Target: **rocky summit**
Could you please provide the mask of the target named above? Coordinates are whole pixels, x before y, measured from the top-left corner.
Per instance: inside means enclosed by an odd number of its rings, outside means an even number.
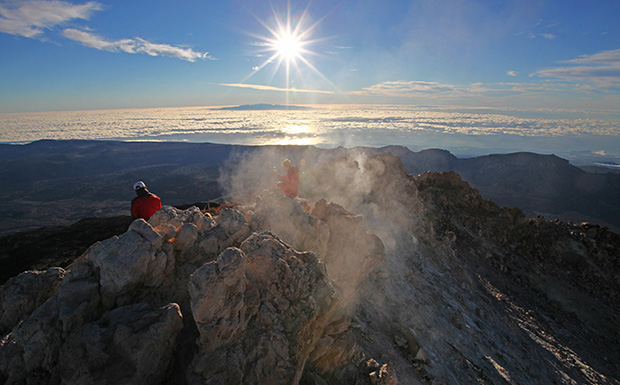
[[[305,172],[302,179],[303,200],[283,197],[277,189],[256,190],[237,203],[210,213],[194,206],[184,210],[164,205],[148,222],[140,219],[130,224],[127,231],[94,244],[67,266],[27,271],[9,279],[0,289],[0,383],[11,384],[435,384],[620,384],[620,236],[596,224],[575,224],[527,217],[518,209],[501,207],[483,198],[454,172],[427,172],[416,176],[408,175],[397,156],[384,154],[351,156],[326,161]]]

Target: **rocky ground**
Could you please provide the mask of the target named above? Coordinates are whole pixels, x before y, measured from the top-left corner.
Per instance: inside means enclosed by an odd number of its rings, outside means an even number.
[[[272,191],[246,186],[240,204],[214,214],[214,222],[197,208],[160,210],[149,222],[135,221],[127,231],[92,246],[69,266],[25,273],[8,280],[0,289],[1,322],[0,381],[7,383],[84,383],[107,381],[118,383],[303,384],[620,384],[619,351],[620,236],[600,226],[527,218],[520,210],[503,208],[483,198],[454,172],[408,175],[397,157],[388,154],[343,158],[318,164],[306,176],[305,200],[285,199]]]
[[[412,366],[418,370],[419,378],[446,384],[461,383],[618,383],[620,376],[618,369],[619,291],[620,237],[606,228],[590,224],[573,224],[539,218],[529,219],[518,209],[503,208],[482,197],[455,173],[425,173],[415,177],[405,177],[400,163],[392,157],[379,157],[365,159],[348,159],[328,165],[337,177],[329,181],[329,169],[318,169],[316,180],[331,184],[330,190],[321,192],[325,199],[332,200],[363,216],[367,227],[381,238],[386,247],[386,263],[360,292],[358,320],[365,347],[376,357],[385,357],[403,375]]]

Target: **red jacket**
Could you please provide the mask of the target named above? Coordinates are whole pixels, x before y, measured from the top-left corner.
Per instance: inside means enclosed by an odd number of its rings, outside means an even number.
[[[296,166],[291,166],[287,171],[286,175],[277,174],[277,176],[280,181],[277,185],[282,190],[283,194],[291,198],[295,198],[298,194],[299,184],[299,168]]]
[[[161,208],[161,201],[159,197],[151,193],[147,192],[146,196],[145,194],[137,197],[132,200],[131,209],[131,213],[134,218],[142,218],[148,221],[155,212]]]

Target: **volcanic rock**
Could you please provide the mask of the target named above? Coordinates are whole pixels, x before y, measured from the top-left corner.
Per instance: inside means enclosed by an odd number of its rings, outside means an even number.
[[[26,272],[1,286],[4,336],[0,344],[0,375],[7,384],[19,383],[66,384],[109,382],[157,384],[184,377],[183,383],[253,384],[258,383],[288,384],[300,382],[307,364],[320,369],[321,374],[345,367],[360,378],[369,378],[353,359],[361,354],[348,330],[351,318],[350,307],[340,299],[323,263],[312,250],[297,251],[273,233],[258,229],[252,235],[243,213],[231,208],[222,209],[214,219],[195,207],[183,210],[165,206],[148,221],[135,220],[125,233],[94,244],[66,270],[51,268],[43,272]],[[382,246],[362,226],[361,220],[356,219],[348,241],[353,242],[361,234],[372,241],[361,260],[377,258],[375,262],[365,264],[356,277],[365,277],[382,262]],[[320,230],[323,241],[313,243],[325,255],[328,242],[328,224],[306,212],[298,202],[291,201],[293,210],[303,214],[303,221]],[[355,217],[336,206],[330,206],[331,214],[323,218],[337,224],[337,216]],[[178,339],[187,340],[194,332],[196,345],[190,350],[178,345]],[[182,354],[190,354],[189,358],[174,358]],[[343,341],[328,345],[329,341]]]
[[[191,383],[251,384],[264,383],[298,383],[308,356],[320,338],[330,320],[331,308],[336,300],[334,291],[329,282],[322,264],[313,253],[299,253],[279,241],[273,234],[263,232],[254,234],[241,245],[241,249],[228,249],[218,257],[217,261],[206,264],[193,274],[190,281],[190,295],[192,299],[192,311],[200,333],[200,354],[195,358],[192,372],[204,379],[192,378]]]
[[[424,384],[619,384],[619,350],[620,236],[601,226],[528,218],[518,209],[501,207],[486,199],[453,171],[409,176],[398,158],[389,154],[360,155],[324,162],[305,172],[304,199],[291,199],[264,192],[241,205],[224,208],[211,218],[197,208],[182,210],[165,207],[148,221],[135,220],[126,232],[93,245],[66,269],[24,273],[1,287],[4,335],[0,342],[0,383],[93,383],[98,382],[203,384]]]

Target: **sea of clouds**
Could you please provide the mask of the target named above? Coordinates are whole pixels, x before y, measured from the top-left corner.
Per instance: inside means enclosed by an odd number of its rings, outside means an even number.
[[[465,156],[502,152],[529,151],[541,153],[553,153],[575,161],[619,159],[620,155],[620,113],[612,111],[523,110],[491,108],[380,105],[319,105],[308,109],[290,110],[221,110],[215,107],[164,108],[0,114],[0,143],[26,143],[42,139],[86,139],[140,141],[179,141],[258,145],[274,144],[311,145],[334,147],[404,145],[415,151],[427,148],[445,148],[458,155]]]

